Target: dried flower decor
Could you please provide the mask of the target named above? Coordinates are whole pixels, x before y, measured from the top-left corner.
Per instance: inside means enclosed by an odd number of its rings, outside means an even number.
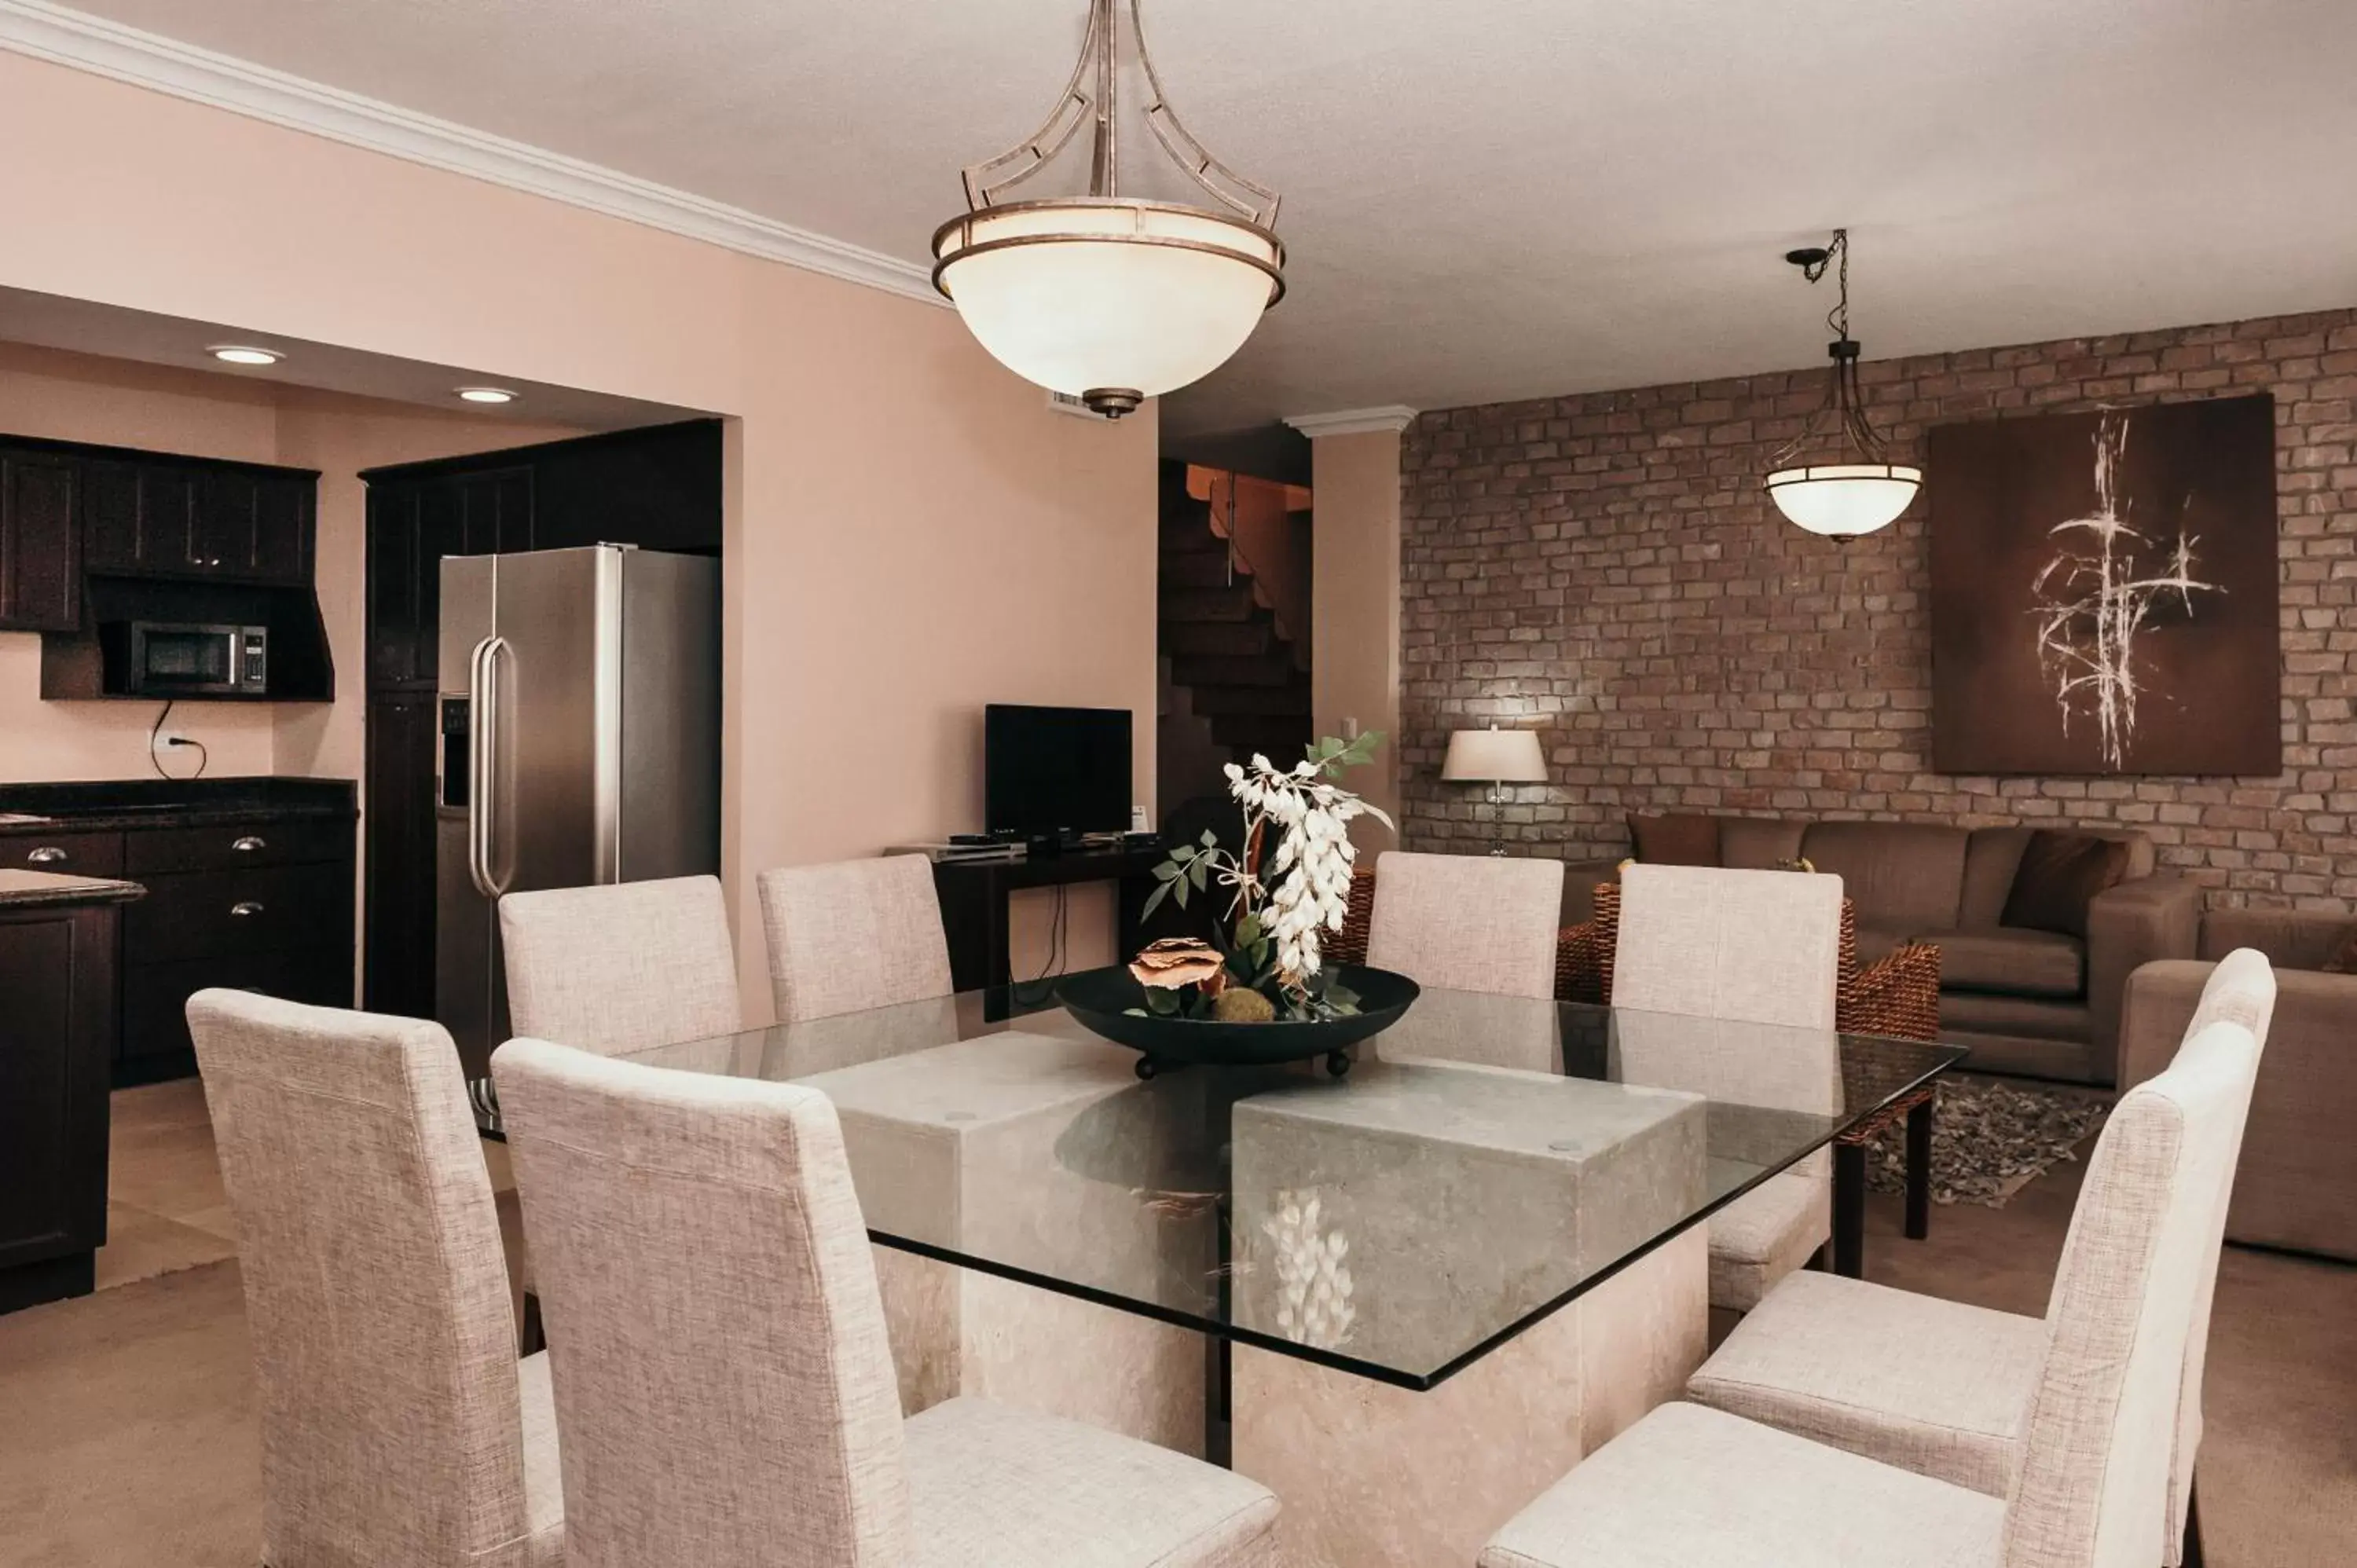
[[[1242,1019],[1258,1013],[1240,999],[1217,1008],[1222,992],[1238,987],[1265,998],[1275,1021],[1342,1016],[1357,1012],[1358,997],[1320,968],[1321,933],[1343,929],[1355,855],[1348,824],[1362,815],[1391,824],[1389,817],[1335,782],[1347,769],[1370,762],[1383,736],[1370,730],[1349,741],[1327,736],[1308,748],[1303,761],[1282,770],[1255,754],[1249,768],[1231,763],[1225,769],[1231,795],[1244,808],[1244,841],[1241,854],[1231,852],[1208,830],[1197,843],[1178,846],[1153,872],[1159,884],[1144,906],[1149,916],[1168,896],[1184,908],[1191,893],[1208,893],[1213,881],[1231,892],[1217,950],[1191,939],[1157,942],[1139,954],[1131,970],[1147,989],[1146,1013]],[[1222,957],[1216,974],[1199,973],[1205,954]]]

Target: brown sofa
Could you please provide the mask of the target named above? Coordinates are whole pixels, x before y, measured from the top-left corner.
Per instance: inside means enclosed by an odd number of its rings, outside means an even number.
[[[2235,1241],[2287,1248],[2357,1262],[2357,974],[2320,972],[2352,932],[2349,917],[2221,908],[2204,918],[2198,961],[2150,962],[2132,974],[2126,990],[2118,1082],[2123,1089],[2149,1079],[2169,1064],[2214,961],[2240,946],[2257,949],[2276,967],[2277,998],[2250,1112],[2225,1234]]]
[[[1859,959],[1869,963],[1907,941],[1940,947],[1942,1037],[1971,1047],[1973,1069],[2103,1085],[2115,1079],[2121,1003],[2129,973],[2151,960],[2192,958],[2198,940],[2201,895],[2194,884],[2156,871],[2152,842],[2134,831],[2085,829],[2130,844],[2125,880],[2093,898],[2084,938],[2004,926],[2000,918],[2032,828],[2018,826],[1969,829],[1937,824],[1718,816],[1718,865],[1767,870],[1804,857],[1820,872],[1840,875],[1858,914]],[[1591,888],[1616,875],[1614,861],[1572,865],[1566,894],[1566,924],[1586,919]]]

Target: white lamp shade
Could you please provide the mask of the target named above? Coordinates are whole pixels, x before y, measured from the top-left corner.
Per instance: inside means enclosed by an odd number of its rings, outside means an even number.
[[[1765,486],[1779,510],[1788,520],[1812,533],[1848,538],[1878,531],[1897,519],[1918,493],[1923,477],[1920,468],[1883,463],[1792,467],[1770,473]]]
[[[1545,781],[1544,759],[1538,733],[1526,730],[1503,730],[1493,727],[1480,730],[1463,730],[1452,732],[1440,775],[1445,782],[1534,783]]]
[[[1220,366],[1243,344],[1278,292],[1282,248],[1265,231],[1193,209],[1130,202],[1039,202],[981,210],[946,225],[935,236],[936,280],[982,345],[1008,368],[1035,383],[1075,397],[1102,389],[1130,391],[1146,398],[1189,384]],[[991,251],[991,243],[1017,239],[1030,242]]]

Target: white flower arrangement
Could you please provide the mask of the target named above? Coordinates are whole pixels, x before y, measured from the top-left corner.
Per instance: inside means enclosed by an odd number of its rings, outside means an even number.
[[[1340,1228],[1320,1229],[1321,1200],[1316,1194],[1280,1189],[1275,1195],[1276,1212],[1261,1226],[1273,1250],[1278,1295],[1276,1322],[1279,1333],[1292,1342],[1327,1349],[1340,1348],[1348,1339],[1356,1316],[1353,1279],[1346,1262],[1349,1239]]]
[[[1371,730],[1348,742],[1328,736],[1308,748],[1303,761],[1281,769],[1256,753],[1248,767],[1232,763],[1225,768],[1230,793],[1244,810],[1245,828],[1243,854],[1231,853],[1208,831],[1198,844],[1181,845],[1154,872],[1161,883],[1144,907],[1148,915],[1169,894],[1184,908],[1190,889],[1202,892],[1213,877],[1233,893],[1224,917],[1235,923],[1226,967],[1234,983],[1265,994],[1295,1016],[1329,1016],[1355,1010],[1356,997],[1320,976],[1322,933],[1344,928],[1356,852],[1348,833],[1351,822],[1366,815],[1391,825],[1387,815],[1333,781],[1345,770],[1370,761],[1383,736]],[[1184,1011],[1185,1004],[1175,993],[1148,992],[1155,1012]]]

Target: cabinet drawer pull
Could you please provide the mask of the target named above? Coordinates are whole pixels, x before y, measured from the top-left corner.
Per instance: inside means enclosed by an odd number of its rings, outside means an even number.
[[[253,853],[266,848],[265,841],[258,835],[242,835],[233,841],[231,847],[234,851],[242,853]]]
[[[263,914],[264,906],[259,902],[251,900],[242,900],[232,905],[229,912],[234,917],[251,917]]]
[[[50,865],[63,863],[69,858],[66,849],[53,845],[43,845],[32,849],[27,856],[27,864],[31,865]]]

